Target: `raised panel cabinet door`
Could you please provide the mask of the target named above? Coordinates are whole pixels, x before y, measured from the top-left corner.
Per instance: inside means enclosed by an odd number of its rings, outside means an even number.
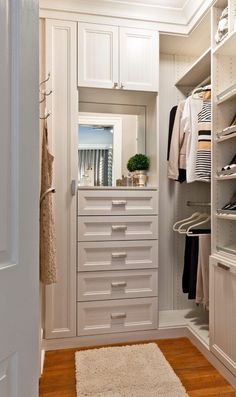
[[[86,87],[109,88],[116,88],[118,85],[118,55],[119,51],[118,46],[118,27],[113,26],[85,23],[79,23],[78,30],[78,86]]]
[[[77,143],[76,136],[77,95],[76,72],[76,34],[77,23],[50,19],[46,21],[46,71],[52,74],[47,88],[52,90],[53,94],[47,98],[46,108],[52,112],[48,120],[48,128],[49,142],[54,159],[53,185],[56,191],[54,198],[56,237],[56,248],[58,275],[57,283],[46,287],[45,328],[45,338],[54,338],[71,337],[76,335],[76,200],[76,195],[71,195],[71,180],[77,180]]]
[[[236,266],[215,259],[211,260],[210,269],[210,345],[212,351],[224,364],[227,367],[236,375],[236,357],[235,334],[236,316],[235,314],[236,298],[235,290],[236,286]]]
[[[159,48],[159,35],[157,31],[129,28],[120,28],[120,87],[123,89],[145,91],[158,91],[158,78],[159,72],[158,68]]]

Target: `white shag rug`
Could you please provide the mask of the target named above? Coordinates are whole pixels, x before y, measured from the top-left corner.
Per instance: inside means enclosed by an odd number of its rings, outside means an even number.
[[[184,397],[188,396],[181,382],[155,343],[148,344],[94,349],[76,352],[76,377],[77,397]]]

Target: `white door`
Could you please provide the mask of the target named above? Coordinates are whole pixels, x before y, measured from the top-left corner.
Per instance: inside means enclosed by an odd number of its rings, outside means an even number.
[[[210,301],[210,341],[211,349],[216,356],[236,375],[236,345],[235,341],[236,323],[236,268],[235,264],[219,260],[212,258],[210,266],[210,288],[211,292]]]
[[[1,122],[0,137],[0,397],[36,397],[38,393],[39,355],[39,266],[38,262],[39,254],[38,244],[39,200],[39,132],[38,109],[38,4],[37,0],[1,0],[0,5],[0,85],[1,89],[0,104],[0,118]]]
[[[129,28],[120,28],[120,87],[128,90],[151,91],[158,91],[158,70],[159,48],[159,37],[157,31]]]
[[[78,34],[78,85],[85,87],[110,88],[114,88],[118,87],[118,56],[119,52],[118,43],[118,27],[113,26],[85,23],[79,23]]]

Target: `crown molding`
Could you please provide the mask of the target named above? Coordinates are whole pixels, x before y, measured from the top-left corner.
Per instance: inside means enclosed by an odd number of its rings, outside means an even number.
[[[60,12],[78,14],[87,14],[97,16],[143,21],[155,23],[163,25],[163,29],[160,25],[159,27],[161,31],[176,31],[177,33],[184,30],[187,35],[196,25],[201,18],[209,9],[213,2],[213,0],[186,0],[182,7],[173,7],[162,5],[156,5],[153,1],[147,2],[145,4],[140,1],[118,0],[40,0],[40,9],[44,16],[46,11],[51,12]]]

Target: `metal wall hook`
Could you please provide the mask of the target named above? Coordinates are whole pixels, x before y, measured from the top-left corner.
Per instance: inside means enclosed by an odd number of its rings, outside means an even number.
[[[46,99],[46,97],[51,95],[53,91],[51,90],[48,92],[44,91],[40,91],[40,94],[43,95],[43,99],[39,101],[40,104],[44,102]]]
[[[48,112],[44,117],[40,117],[40,120],[46,120],[51,114],[51,112]]]
[[[40,83],[39,86],[40,87],[44,84],[50,80],[50,73],[49,71],[47,78]]]

